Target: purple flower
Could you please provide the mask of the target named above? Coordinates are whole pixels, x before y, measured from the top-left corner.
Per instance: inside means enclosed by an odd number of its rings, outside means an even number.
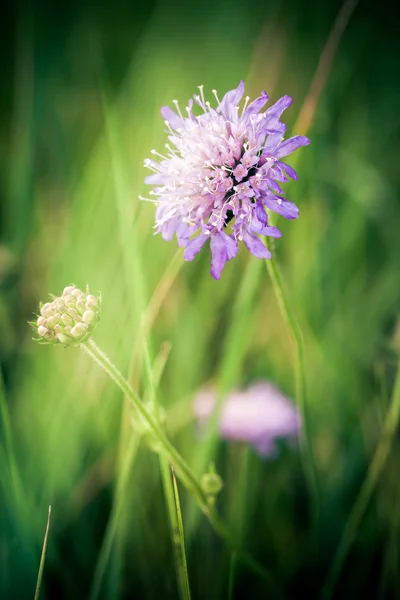
[[[156,233],[160,232],[165,240],[171,240],[175,233],[180,246],[185,247],[184,258],[191,262],[209,238],[212,255],[211,275],[218,280],[226,261],[236,256],[239,241],[243,241],[250,252],[258,258],[270,258],[270,253],[257,235],[280,237],[280,230],[268,224],[267,208],[289,219],[297,218],[299,211],[294,204],[285,199],[281,184],[290,178],[297,179],[296,171],[280,160],[300,147],[310,143],[303,135],[284,140],[286,127],[280,120],[281,114],[293,102],[289,96],[284,96],[265,112],[260,112],[269,99],[265,91],[252,103],[247,96],[242,109],[238,107],[244,92],[244,84],[242,80],[237,89],[227,92],[221,102],[213,89],[217,104],[216,110],[205,100],[202,86],[198,87],[201,95],[195,95],[194,100],[203,112],[197,116],[193,114],[193,99],[189,100],[185,116],[180,110],[178,102],[174,100],[176,112],[169,107],[162,107],[161,113],[165,121],[169,138],[166,155],[151,151],[159,160],[146,159],[145,166],[155,172],[146,179],[146,183],[154,186],[150,194],[156,205]]]
[[[260,381],[253,384],[246,389],[232,392],[226,397],[221,406],[219,418],[219,434],[223,439],[250,443],[262,456],[271,458],[275,457],[277,452],[276,443],[278,439],[297,439],[300,431],[300,418],[297,408],[276,388],[269,382]],[[204,426],[215,408],[216,400],[216,391],[211,388],[205,388],[195,396],[193,406],[195,415],[200,426]]]

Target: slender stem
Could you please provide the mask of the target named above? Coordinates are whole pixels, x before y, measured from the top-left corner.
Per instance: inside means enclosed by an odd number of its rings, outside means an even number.
[[[162,463],[162,468],[164,475],[164,488],[166,495],[167,502],[169,506],[169,512],[171,520],[171,526],[173,543],[174,547],[179,578],[180,593],[182,600],[190,600],[191,596],[189,583],[188,572],[185,548],[184,533],[183,523],[177,483],[173,467],[171,467],[172,473],[172,481],[168,463],[163,457],[159,457]]]
[[[316,519],[318,515],[319,495],[318,484],[315,461],[311,440],[310,422],[308,412],[306,393],[306,383],[305,376],[303,342],[301,331],[292,308],[285,293],[280,273],[276,262],[273,260],[266,260],[267,269],[270,277],[281,313],[286,325],[288,333],[293,343],[295,355],[296,398],[302,418],[302,433],[301,440],[303,452],[303,460],[305,472],[309,482],[310,488],[314,496]]]
[[[158,422],[148,410],[146,406],[133,390],[129,384],[118,370],[92,339],[82,344],[81,348],[89,354],[119,387],[129,402],[137,411],[144,420],[151,431],[166,459],[173,465],[176,472],[185,486],[194,498],[214,529],[243,563],[248,565],[252,570],[268,581],[275,591],[276,595],[280,595],[277,589],[272,576],[268,571],[247,553],[240,550],[219,518],[214,508],[209,505],[198,481],[187,463],[166,437]]]
[[[400,360],[399,360],[395,382],[390,406],[384,423],[381,437],[372,460],[367,474],[354,505],[347,522],[328,577],[321,594],[321,598],[325,600],[331,598],[340,573],[356,534],[374,490],[387,460],[400,419]]]
[[[186,558],[183,526],[178,491],[173,468],[164,455],[160,452],[159,457],[159,462],[167,510],[169,518],[172,545],[173,547],[178,587],[181,600],[190,600],[190,590]],[[155,414],[159,419],[160,409],[157,398],[157,387],[158,381],[155,380],[154,373],[154,368],[152,367],[148,345],[145,336],[143,341],[144,351],[144,359],[149,385],[150,404]],[[173,483],[171,476],[171,468],[174,479]]]
[[[41,556],[38,575],[35,593],[34,600],[38,600],[40,592],[41,583],[43,575],[45,560],[47,544],[51,515],[51,507],[49,504],[47,522],[44,539],[43,543]]]
[[[145,421],[161,448],[164,454],[175,468],[177,473],[191,493],[195,497],[202,507],[207,507],[207,503],[199,483],[184,459],[177,451],[165,435],[157,420],[149,411],[146,406],[142,401],[135,393],[129,384],[118,370],[92,339],[80,345],[105,371],[115,382],[124,394],[128,401]]]

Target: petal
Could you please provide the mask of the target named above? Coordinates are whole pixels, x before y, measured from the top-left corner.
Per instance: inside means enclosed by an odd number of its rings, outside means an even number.
[[[175,217],[170,219],[164,223],[160,226],[160,230],[162,235],[162,238],[166,241],[171,241],[178,225],[180,221],[179,217]]]
[[[286,173],[286,174],[294,180],[297,180],[298,178],[297,172],[290,166],[288,164],[281,162],[278,163],[278,164]]]
[[[244,118],[246,118],[251,115],[259,112],[264,106],[268,101],[268,96],[266,92],[262,91],[261,95],[251,103],[248,106],[244,112],[243,117]]]
[[[262,242],[260,239],[250,233],[246,229],[243,232],[243,240],[246,246],[251,253],[258,258],[265,259],[271,258],[271,253]]]
[[[274,123],[277,123],[284,110],[285,110],[291,105],[293,101],[290,96],[285,95],[281,98],[271,107],[265,112],[265,116],[269,123],[272,128]]]
[[[281,232],[277,228],[272,226],[268,226],[268,217],[263,206],[261,202],[257,202],[256,207],[256,212],[255,216],[252,221],[250,227],[250,232],[258,234],[277,238],[281,237]]]
[[[236,240],[222,231],[221,230],[220,235],[224,241],[228,256],[228,260],[229,260],[235,257],[238,251],[238,248]]]
[[[299,210],[295,204],[286,200],[282,198],[274,197],[269,197],[265,195],[261,197],[263,204],[273,211],[289,219],[296,219],[299,215]]]
[[[211,269],[211,274],[214,279],[218,280],[220,276],[225,264],[228,259],[228,255],[226,247],[222,238],[219,234],[216,234],[211,237],[210,245],[212,254]]]
[[[279,133],[275,133],[269,135],[264,145],[264,148],[262,154],[263,155],[270,153],[282,142],[283,138],[283,136]]]
[[[267,226],[268,224],[268,217],[261,202],[257,202],[256,205],[256,215],[257,219],[262,225]]]
[[[155,173],[155,174],[150,175],[145,178],[145,183],[149,185],[158,184],[163,184],[164,182],[164,178],[163,174],[159,173]]]
[[[226,114],[230,106],[236,106],[240,101],[243,95],[244,91],[244,81],[242,80],[237,88],[233,90],[227,92],[224,96],[217,110]]]
[[[210,236],[203,233],[201,233],[189,242],[184,252],[184,259],[187,261],[192,261],[197,253],[200,251],[204,244]]]
[[[160,110],[161,114],[165,121],[169,121],[168,122],[172,128],[178,130],[176,129],[181,128],[184,126],[184,122],[182,118],[177,115],[171,108],[167,106],[163,106]]]
[[[230,236],[221,231],[222,232],[217,233],[212,236],[210,245],[212,254],[212,262],[211,275],[218,280],[220,276],[226,261],[232,259],[237,253],[238,249],[236,241]]]
[[[304,136],[297,135],[293,137],[286,140],[280,145],[275,153],[275,158],[280,158],[286,156],[294,151],[299,147],[308,145],[310,142],[310,140]]]
[[[279,194],[283,194],[284,193],[280,186],[279,187],[278,183],[269,178],[268,179],[268,186],[275,192]]]
[[[188,239],[195,233],[198,228],[198,225],[189,225],[185,222],[181,221],[176,229],[176,234],[179,247],[186,247],[188,243]]]

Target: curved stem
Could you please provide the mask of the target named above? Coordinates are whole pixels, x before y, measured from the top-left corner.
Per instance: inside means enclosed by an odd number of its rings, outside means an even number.
[[[92,339],[87,342],[80,345],[107,373],[115,382],[123,392],[130,403],[144,420],[151,430],[154,437],[163,449],[163,453],[174,467],[177,473],[185,485],[200,504],[202,506],[207,504],[199,483],[186,462],[170,442],[164,433],[158,422],[150,412],[142,401],[135,393],[129,384],[118,370]]]

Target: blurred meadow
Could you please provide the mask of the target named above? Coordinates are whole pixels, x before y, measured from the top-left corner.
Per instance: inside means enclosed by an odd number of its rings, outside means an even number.
[[[49,504],[52,512],[40,598],[179,599],[174,555],[158,460],[133,428],[122,394],[93,361],[79,349],[36,345],[28,322],[40,303],[72,283],[102,294],[102,317],[93,337],[144,399],[154,392],[166,412],[166,432],[199,478],[213,460],[224,485],[215,506],[238,545],[268,570],[275,583],[250,569],[220,538],[179,482],[191,598],[321,598],[343,535],[350,531],[350,544],[331,594],[341,598],[400,598],[400,448],[397,429],[400,389],[396,378],[400,338],[399,77],[395,75],[399,57],[395,15],[382,3],[346,2],[307,0],[168,2],[133,3],[126,0],[114,3],[8,4],[2,24],[0,132],[0,599],[34,598]],[[273,102],[286,93],[295,99],[284,118],[290,132],[309,135],[311,143],[288,160],[299,172],[299,181],[286,185],[287,196],[301,208],[297,221],[278,220],[282,234],[273,252],[303,335],[309,422],[318,482],[317,513],[298,445],[281,445],[277,458],[265,460],[248,445],[221,440],[209,446],[197,429],[191,403],[196,392],[211,382],[224,394],[260,380],[269,380],[295,403],[295,356],[264,262],[242,249],[226,266],[219,282],[210,278],[210,251],[206,247],[192,263],[184,263],[176,241],[166,242],[154,232],[154,205],[137,197],[148,195],[143,160],[167,141],[159,108],[176,98],[184,105],[202,83],[209,99],[214,87],[221,96],[243,80],[252,99],[265,89]],[[148,350],[141,342],[145,330]]]

